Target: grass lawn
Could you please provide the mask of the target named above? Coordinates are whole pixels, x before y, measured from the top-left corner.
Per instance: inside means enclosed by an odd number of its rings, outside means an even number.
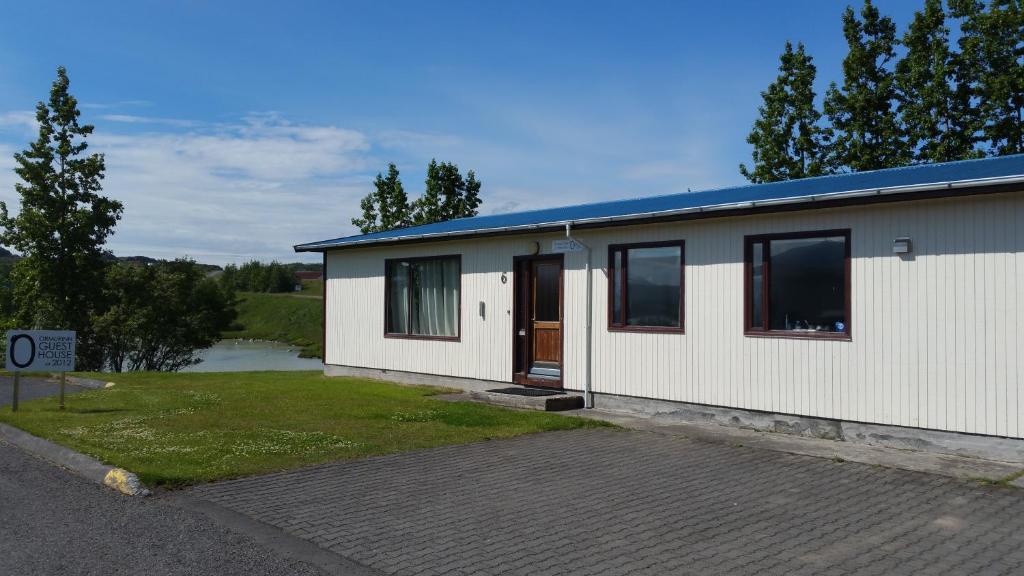
[[[157,373],[105,374],[100,377],[117,383],[114,387],[69,395],[65,412],[59,411],[56,397],[25,401],[16,414],[7,407],[0,409],[0,420],[136,473],[150,486],[174,486],[273,471],[322,462],[514,436],[533,432],[603,426],[601,422],[540,412],[517,411],[473,403],[452,403],[431,398],[439,389],[427,387],[411,387],[353,378],[327,378],[318,372],[253,372],[245,373]]]
[[[239,329],[222,333],[223,338],[234,338],[272,340],[300,346],[304,349],[300,355],[304,357],[322,357],[322,299],[305,292],[276,294],[241,292],[237,295],[239,299],[237,324]]]
[[[296,294],[307,296],[316,296],[323,297],[323,287],[324,283],[323,280],[302,280],[301,284],[303,288],[302,291]]]

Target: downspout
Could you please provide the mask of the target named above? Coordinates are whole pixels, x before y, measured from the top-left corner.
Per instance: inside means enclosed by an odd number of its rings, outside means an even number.
[[[586,363],[584,389],[584,396],[585,408],[593,408],[592,379],[592,296],[591,259],[592,251],[590,246],[573,237],[571,231],[572,221],[565,224],[566,238],[584,247],[586,251],[585,275],[586,281],[586,317],[585,328],[586,332],[585,345],[585,357]]]

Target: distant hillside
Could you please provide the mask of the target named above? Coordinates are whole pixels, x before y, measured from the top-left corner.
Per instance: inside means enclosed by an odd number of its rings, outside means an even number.
[[[142,265],[150,265],[167,261],[145,256],[116,256],[111,253],[107,252],[104,257],[108,262],[113,261]],[[0,247],[0,262],[13,262],[21,259],[21,256],[12,252],[4,247]],[[198,267],[205,272],[220,271],[222,267],[215,265],[197,263]]]
[[[233,338],[270,340],[297,345],[303,348],[300,357],[322,357],[323,343],[322,314],[322,281],[303,281],[303,292],[291,293],[263,293],[241,292],[237,293],[238,303],[238,316],[232,330],[222,333],[222,338]]]
[[[105,255],[106,260],[141,265],[150,265],[162,262],[166,262],[167,260],[138,255],[132,256],[117,256],[112,253],[108,252]],[[322,272],[322,265],[318,263],[291,262],[281,264],[291,272]],[[20,260],[21,256],[12,252],[4,247],[0,246],[0,262],[12,262]],[[197,263],[198,267],[209,275],[214,276],[214,273],[223,271],[223,267],[217,265]]]
[[[168,261],[166,260],[143,256],[116,256],[111,253],[106,253],[107,261],[115,261],[125,263],[140,265],[151,265]],[[197,263],[197,267],[207,273],[214,271],[218,271],[222,270],[221,266]]]
[[[282,265],[294,272],[322,272],[322,263],[307,263],[295,262],[293,263],[286,263]]]

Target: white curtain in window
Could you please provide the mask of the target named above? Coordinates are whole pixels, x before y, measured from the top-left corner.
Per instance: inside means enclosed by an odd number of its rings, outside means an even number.
[[[413,289],[412,334],[438,336],[456,336],[458,328],[459,282],[459,260],[445,259],[417,261],[413,263]]]

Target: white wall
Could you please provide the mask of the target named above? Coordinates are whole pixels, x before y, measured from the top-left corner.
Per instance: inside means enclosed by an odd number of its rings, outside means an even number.
[[[1024,438],[1024,400],[1020,397],[1024,368],[1019,358],[1024,340],[1024,255],[1024,194],[1017,193],[608,229],[578,232],[577,237],[594,246],[594,391],[869,422]],[[547,250],[556,234],[337,251],[328,255],[328,324],[327,363],[511,381],[512,256],[527,253],[533,240]],[[852,247],[852,342],[744,337],[743,332],[743,251],[745,235],[850,227]],[[685,335],[607,332],[607,244],[670,239],[686,240]],[[432,254],[463,254],[462,342],[383,339],[383,259]],[[582,252],[565,256],[565,386],[581,390],[585,371],[585,283]],[[908,260],[890,253],[894,237],[911,236],[915,250]],[[487,303],[487,319],[477,316],[479,300]],[[504,271],[509,283],[499,282]]]

